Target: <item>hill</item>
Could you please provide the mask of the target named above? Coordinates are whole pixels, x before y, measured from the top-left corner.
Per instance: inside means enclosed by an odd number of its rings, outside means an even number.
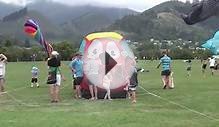
[[[190,10],[192,5],[188,3],[185,3],[177,1],[168,1],[170,2],[165,2],[150,9],[138,15],[125,16],[125,17],[120,20],[117,21],[108,28],[107,30],[119,31],[126,34],[127,37],[131,39],[136,40],[148,40],[151,38],[162,40],[171,40],[181,38],[185,40],[200,41],[202,41],[208,39],[211,34],[217,30],[219,28],[218,25],[219,18],[215,17],[207,21],[193,26],[189,26],[184,23],[180,16],[181,13],[186,13]]]
[[[35,11],[30,11],[26,8],[20,10],[10,14],[4,17],[2,21],[0,21],[0,34],[3,36],[9,36],[13,38],[17,38],[18,39],[23,40],[27,37],[23,31],[23,25],[27,17],[32,18],[39,22],[40,25],[44,35],[46,36],[46,38],[54,40],[59,38],[63,36],[64,34],[62,30],[63,29],[61,29],[55,25],[48,19],[46,17]]]

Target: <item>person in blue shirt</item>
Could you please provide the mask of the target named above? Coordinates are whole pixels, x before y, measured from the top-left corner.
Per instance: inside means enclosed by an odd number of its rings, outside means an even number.
[[[80,84],[82,83],[83,77],[83,67],[82,54],[80,53],[76,53],[75,57],[72,60],[69,66],[70,66],[70,70],[71,69],[74,81],[73,82],[73,91],[75,87],[76,90],[75,93],[75,98],[77,99],[81,98]]]
[[[170,85],[170,81],[171,67],[171,58],[168,56],[166,51],[164,51],[162,52],[163,56],[160,60],[160,62],[158,66],[157,67],[157,68],[161,67],[159,66],[162,65],[162,69],[161,73],[163,85],[163,89],[166,89],[168,86],[168,88],[172,88]]]

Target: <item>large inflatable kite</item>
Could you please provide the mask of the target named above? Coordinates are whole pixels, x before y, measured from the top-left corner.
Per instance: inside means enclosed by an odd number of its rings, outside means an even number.
[[[33,38],[44,48],[48,55],[49,57],[52,51],[53,51],[53,47],[46,41],[40,29],[40,27],[38,23],[32,19],[28,19],[25,23],[24,26],[24,30],[26,34]]]
[[[207,41],[205,41],[207,42],[203,44],[202,47],[203,47],[210,50],[213,54],[218,55],[219,53],[219,31],[215,33],[214,37],[210,39]]]
[[[121,98],[126,97],[126,91],[124,90],[127,85],[127,82],[130,78],[133,72],[129,69],[134,66],[135,66],[135,62],[133,53],[132,52],[128,46],[127,41],[122,38],[124,37],[117,33],[113,32],[101,32],[99,33],[93,33],[86,36],[83,40],[80,47],[80,52],[83,53],[84,69],[85,76],[81,85],[82,91],[84,97],[89,98],[89,93],[88,84],[92,82],[92,84],[95,84],[98,88],[98,96],[99,98],[103,98],[105,94],[107,89],[111,89],[111,97],[114,98]],[[104,83],[109,76],[109,80],[110,79],[109,83]],[[111,57],[111,59],[108,58]],[[115,64],[112,63],[114,62]]]
[[[182,15],[183,20],[189,25],[193,25],[194,24],[205,20],[212,16],[214,16],[218,14],[219,10],[219,0],[205,0],[201,1],[201,2],[194,5],[191,12],[187,15]]]

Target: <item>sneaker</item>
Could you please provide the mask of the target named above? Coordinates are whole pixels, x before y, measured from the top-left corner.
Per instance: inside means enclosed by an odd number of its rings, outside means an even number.
[[[92,100],[92,101],[96,99],[93,97],[88,100]]]
[[[136,100],[133,100],[132,103],[136,103]]]
[[[41,86],[37,85],[37,89],[38,88]]]
[[[165,85],[164,84],[163,89],[166,89],[167,85]]]
[[[31,85],[31,89],[32,88],[35,86]]]

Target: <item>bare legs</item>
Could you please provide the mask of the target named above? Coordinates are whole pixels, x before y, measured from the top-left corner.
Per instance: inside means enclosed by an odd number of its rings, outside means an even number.
[[[81,98],[81,94],[80,85],[75,85],[76,89],[75,94],[75,98],[77,99]],[[74,88],[73,87],[73,89],[74,89]]]
[[[170,76],[162,76],[163,88],[164,89],[168,88],[166,87],[171,88],[170,83],[171,83],[170,80]]]
[[[0,92],[4,92],[4,86],[5,80],[4,79],[0,79]]]
[[[94,100],[98,99],[97,92],[97,87],[93,85],[89,85],[89,88],[91,96],[91,100],[93,100],[96,99]]]
[[[56,103],[60,101],[59,93],[60,91],[60,87],[55,85],[50,85],[49,91],[50,89],[51,102],[54,103],[55,102]]]

